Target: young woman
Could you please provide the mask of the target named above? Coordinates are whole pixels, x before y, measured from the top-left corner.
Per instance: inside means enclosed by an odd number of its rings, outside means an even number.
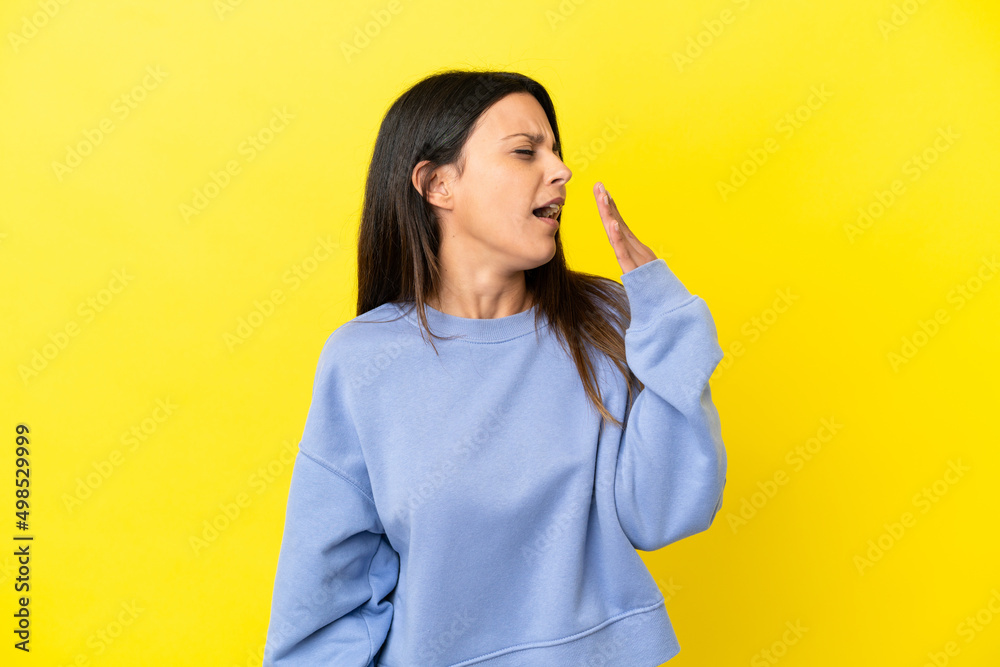
[[[342,667],[660,665],[680,651],[661,593],[635,549],[651,551],[709,528],[721,505],[728,464],[708,379],[722,357],[711,313],[629,229],[601,183],[593,188],[598,213],[623,274],[621,282],[567,269],[559,233],[570,170],[564,165],[555,111],[546,89],[530,78],[510,72],[447,71],[419,81],[392,105],[381,124],[368,175],[359,235],[357,317],[335,329],[322,348],[306,423],[292,475],[265,650],[264,665],[336,665]]]

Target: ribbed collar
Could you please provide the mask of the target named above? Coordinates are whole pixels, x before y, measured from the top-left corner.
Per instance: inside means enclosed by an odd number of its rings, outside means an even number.
[[[433,334],[444,336],[461,335],[467,342],[490,343],[503,342],[535,331],[536,304],[525,311],[504,317],[480,319],[459,317],[441,312],[425,303],[425,312],[429,328]],[[420,326],[419,318],[414,302],[410,301],[403,304],[397,304],[397,309],[415,326]],[[546,327],[547,322],[543,316],[539,329]]]

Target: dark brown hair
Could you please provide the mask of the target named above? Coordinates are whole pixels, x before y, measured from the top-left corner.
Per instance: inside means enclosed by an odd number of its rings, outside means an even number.
[[[537,100],[547,116],[558,148],[561,142],[553,104],[543,85],[516,72],[448,70],[426,77],[403,93],[388,110],[378,132],[368,173],[358,239],[358,316],[389,302],[414,302],[422,328],[434,338],[445,339],[429,330],[424,309],[427,297],[436,293],[440,280],[438,254],[440,233],[433,207],[412,184],[411,175],[417,164],[427,159],[430,164],[424,175],[422,191],[426,193],[431,173],[438,167],[452,164],[460,175],[464,164],[463,148],[479,117],[496,102],[510,93],[527,92]],[[626,379],[630,405],[642,385],[626,365],[623,335],[631,316],[622,284],[605,277],[568,269],[558,230],[555,256],[544,265],[525,271],[526,288],[536,305],[536,331],[543,312],[562,345],[576,365],[587,396],[603,419],[624,426],[603,404],[589,347],[607,355]]]

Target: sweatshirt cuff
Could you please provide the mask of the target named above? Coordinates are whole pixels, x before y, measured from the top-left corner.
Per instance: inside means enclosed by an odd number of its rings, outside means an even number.
[[[669,268],[663,258],[657,258],[621,275],[621,280],[628,297],[631,314],[629,329],[638,330],[653,323],[655,317],[677,307],[694,297]]]

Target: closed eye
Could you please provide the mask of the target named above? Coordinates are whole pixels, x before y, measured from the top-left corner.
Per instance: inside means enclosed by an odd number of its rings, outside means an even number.
[[[520,149],[513,152],[517,153],[533,155],[535,154],[535,151],[527,149]]]

